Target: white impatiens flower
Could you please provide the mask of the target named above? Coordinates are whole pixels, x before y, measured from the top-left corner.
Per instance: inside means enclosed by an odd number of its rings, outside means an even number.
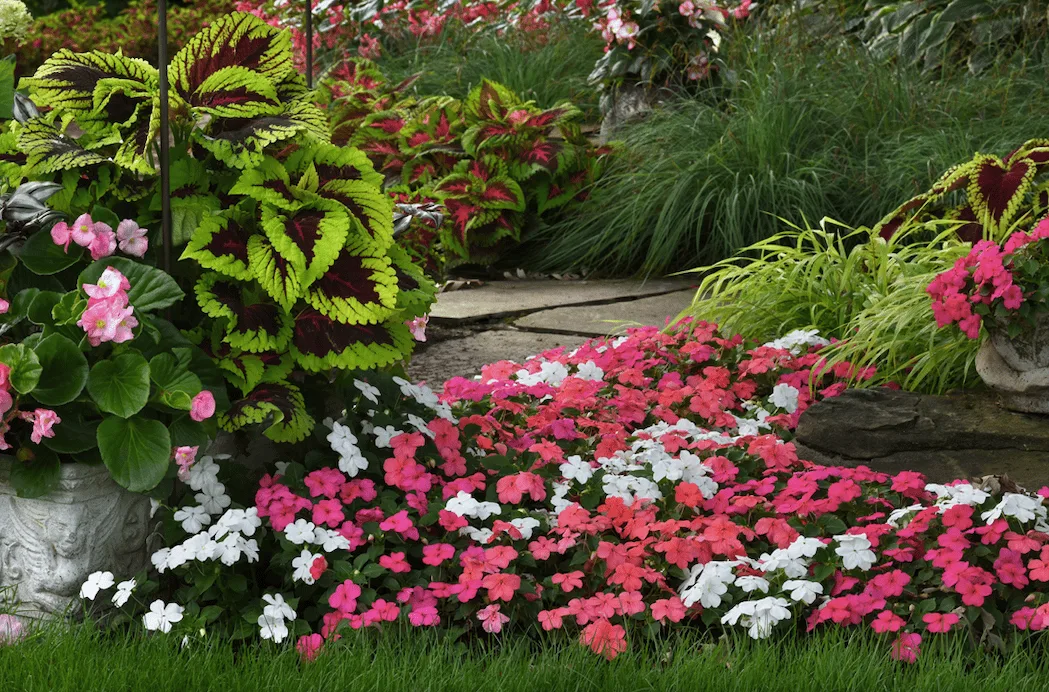
[[[299,556],[292,561],[292,565],[294,569],[292,576],[294,581],[300,581],[308,585],[314,584],[315,580],[310,571],[315,561],[323,555],[315,554],[305,548]]]
[[[225,487],[221,482],[216,482],[205,487],[193,497],[208,514],[222,514],[226,508],[230,506],[231,502],[231,498],[225,493]]]
[[[191,534],[199,533],[205,526],[211,524],[211,517],[207,511],[203,506],[194,506],[190,507],[184,507],[175,512],[173,517],[175,521],[180,522],[184,531]]]
[[[464,491],[459,491],[456,496],[450,499],[446,505],[445,509],[461,517],[469,517],[478,519],[484,521],[492,516],[501,514],[502,509],[501,506],[493,502],[480,502],[475,499]]]
[[[90,600],[94,600],[100,590],[108,589],[114,585],[115,581],[113,573],[108,571],[98,571],[89,575],[87,579],[80,589],[79,594],[80,598]]]
[[[567,458],[565,463],[560,464],[560,471],[563,477],[567,480],[574,480],[580,484],[584,484],[588,482],[593,474],[593,469],[589,462],[584,461],[579,455],[572,455]]]
[[[768,347],[788,350],[794,355],[799,355],[802,351],[812,346],[826,346],[830,344],[828,340],[819,336],[819,331],[815,329],[811,330],[795,330],[782,337],[763,345]]]
[[[891,512],[886,520],[887,524],[895,528],[899,528],[901,520],[910,514],[923,510],[925,507],[920,504],[915,504],[910,506],[896,509]]]
[[[797,410],[799,401],[799,390],[788,384],[782,383],[776,385],[773,389],[772,393],[767,399],[772,405],[785,410],[787,413],[792,414]]]
[[[315,542],[315,537],[317,528],[315,524],[305,519],[300,518],[285,527],[284,533],[286,538],[292,543],[296,545],[301,545]]]
[[[116,591],[112,598],[112,603],[117,607],[122,607],[126,604],[137,585],[136,579],[132,579],[120,582],[117,586]]]
[[[169,560],[173,549],[165,547],[154,552],[151,556],[151,562],[153,566],[159,573],[163,574],[169,567]]]
[[[388,448],[392,447],[391,439],[404,433],[391,425],[380,427],[375,427],[373,433],[376,439],[375,443],[378,448]]]
[[[861,534],[857,535],[847,534],[833,537],[840,544],[835,550],[836,554],[843,558],[843,565],[846,570],[857,569],[867,571],[873,566],[877,559],[875,553],[870,549],[872,545],[867,537]]]
[[[349,550],[350,544],[349,539],[336,531],[329,529],[324,529],[319,527],[315,529],[313,542],[320,547],[322,551],[329,553],[338,550]]]
[[[356,379],[355,379],[353,383],[356,388],[360,391],[365,398],[375,404],[379,404],[380,390],[374,386],[366,382]]]
[[[263,609],[263,613],[273,618],[292,621],[296,619],[297,615],[295,611],[285,600],[282,594],[265,594],[262,598],[267,605]]]
[[[161,600],[157,599],[150,605],[150,611],[143,616],[143,624],[146,629],[150,631],[159,631],[163,633],[168,633],[172,630],[172,625],[179,622],[183,619],[184,608],[174,603],[166,604]]]
[[[272,617],[264,613],[258,617],[257,622],[260,629],[260,637],[264,640],[270,640],[278,644],[284,641],[289,636],[289,630],[283,619]]]
[[[978,489],[967,483],[949,486],[937,484],[927,484],[924,490],[936,494],[938,498],[936,504],[942,513],[954,505],[963,504],[974,506],[980,505],[990,497],[989,493]]]
[[[534,530],[540,526],[540,521],[531,517],[524,517],[520,518],[512,519],[509,523],[519,530],[522,535],[522,540],[527,540],[531,539]]]
[[[575,376],[580,379],[591,381],[602,381],[605,373],[593,360],[589,360],[578,366]]]
[[[261,525],[261,520],[258,516],[258,507],[252,507],[246,510],[230,509],[224,514],[209,531],[209,535],[217,539],[223,537],[227,532],[234,531],[250,537]]]
[[[1000,502],[992,509],[981,514],[981,518],[989,525],[1002,516],[1011,517],[1022,523],[1027,523],[1039,519],[1046,520],[1047,512],[1041,497],[1033,497],[1016,493],[1004,493]]]
[[[784,592],[788,592],[792,600],[810,605],[815,601],[817,597],[823,593],[823,587],[821,583],[805,580],[788,580],[783,583],[783,588]]]
[[[764,578],[756,576],[741,576],[736,578],[734,585],[738,587],[744,592],[749,593],[759,590],[767,594],[769,590],[769,582]]]
[[[736,605],[721,618],[721,623],[733,625],[740,624],[748,629],[749,636],[754,639],[768,638],[776,624],[791,617],[790,604],[786,599],[775,597],[768,597],[755,601],[746,601]]]
[[[212,456],[204,456],[191,466],[187,483],[194,491],[200,491],[218,484],[218,476],[219,468]]]
[[[728,587],[735,579],[733,572],[733,567],[740,563],[723,561],[713,561],[700,565],[695,565],[691,568],[689,577],[682,585],[680,589],[680,598],[687,609],[698,602],[705,608],[715,608],[721,605],[721,596],[727,593]]]

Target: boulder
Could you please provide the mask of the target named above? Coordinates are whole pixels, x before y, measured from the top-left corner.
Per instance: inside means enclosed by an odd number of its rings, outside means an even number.
[[[977,478],[989,475],[1003,475],[1032,490],[1049,483],[1049,417],[1008,411],[1001,407],[995,394],[988,392],[959,392],[944,396],[925,395],[881,388],[848,390],[841,395],[813,404],[800,418],[795,441],[800,457],[820,464],[854,466],[864,464],[877,471],[896,473],[903,470],[914,470],[926,474],[931,481],[942,482],[960,478]]]

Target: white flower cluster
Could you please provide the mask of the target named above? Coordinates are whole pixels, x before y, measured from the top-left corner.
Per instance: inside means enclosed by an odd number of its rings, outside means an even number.
[[[344,473],[351,477],[355,477],[358,473],[368,468],[368,461],[357,446],[358,440],[349,427],[329,419],[324,422],[333,430],[326,437],[333,451],[339,455],[338,468]]]
[[[840,545],[835,549],[835,553],[842,558],[844,568],[849,570],[858,569],[865,571],[869,570],[877,560],[875,553],[871,550],[872,545],[866,535],[860,534],[856,535],[846,534],[835,536],[834,540]]]
[[[1003,493],[1001,500],[995,507],[981,514],[981,518],[989,525],[1003,516],[1014,518],[1021,523],[1036,522],[1036,530],[1043,532],[1049,530],[1049,524],[1047,524],[1047,511],[1042,498],[1015,493]]]
[[[0,40],[12,38],[20,43],[25,40],[28,31],[32,23],[33,19],[26,5],[19,0],[0,0]]]
[[[200,508],[184,508],[175,513],[176,520],[182,521],[183,528],[193,535],[178,545],[163,548],[154,553],[151,558],[152,563],[159,573],[180,567],[192,561],[203,562],[217,560],[230,567],[245,557],[250,564],[259,560],[258,542],[252,537],[261,524],[255,507],[246,510],[236,509],[227,510],[217,522],[204,531],[198,521]]]
[[[749,636],[754,639],[767,638],[771,633],[774,626],[779,622],[791,618],[790,602],[780,597],[766,597],[758,600],[741,602],[728,611],[721,619],[721,624],[740,625],[747,628]]]
[[[559,362],[547,361],[543,361],[538,372],[534,373],[530,373],[525,369],[518,370],[516,374],[518,384],[527,387],[536,385],[541,383],[545,383],[555,388],[559,387],[569,375],[567,367],[563,364]]]
[[[796,330],[791,332],[786,335],[763,345],[768,347],[788,350],[794,355],[798,355],[807,350],[813,346],[825,346],[830,345],[830,341],[824,338],[819,336],[819,330],[814,329],[812,330]]]
[[[936,484],[926,484],[925,490],[937,496],[936,506],[940,509],[941,513],[956,505],[963,504],[973,506],[979,506],[989,498],[990,494],[966,483],[951,486]]]
[[[423,384],[414,384],[402,378],[394,376],[393,380],[399,387],[403,395],[413,399],[419,404],[433,411],[437,416],[456,423],[449,404],[440,402],[438,395],[431,389]]]
[[[304,545],[309,544],[319,546],[323,552],[329,553],[338,550],[348,550],[350,546],[349,539],[334,530],[316,526],[313,522],[300,518],[285,527],[284,534],[288,541],[295,545]]]
[[[100,591],[108,589],[114,586],[115,580],[113,573],[108,571],[98,571],[89,575],[79,592],[79,597],[86,600],[94,601]],[[124,607],[138,583],[133,578],[116,584],[116,590],[111,600],[116,607]]]
[[[294,621],[297,616],[296,612],[285,600],[281,594],[266,594],[262,596],[265,604],[262,614],[258,618],[257,623],[260,628],[260,637],[265,640],[271,640],[278,644],[284,641],[289,635],[289,630],[285,621]]]
[[[800,578],[808,574],[809,562],[815,556],[817,551],[827,547],[824,543],[818,539],[801,536],[794,540],[789,546],[775,550],[771,553],[764,553],[757,561],[756,568],[766,572],[781,571],[790,578]]]

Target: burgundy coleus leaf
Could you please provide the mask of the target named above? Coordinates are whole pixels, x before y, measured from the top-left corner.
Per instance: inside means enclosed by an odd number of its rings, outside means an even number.
[[[974,243],[982,239],[983,235],[983,227],[978,218],[971,205],[967,204],[955,211],[950,216],[951,219],[967,222],[957,228],[956,232],[959,238],[965,242]]]
[[[397,320],[384,324],[348,324],[339,322],[312,308],[307,308],[296,313],[292,345],[292,352],[298,364],[309,371],[319,371],[333,368],[350,369],[370,369],[388,366],[402,359],[411,349],[411,337],[406,327]]]
[[[349,215],[343,206],[327,200],[318,201],[294,211],[289,211],[266,205],[262,209],[262,228],[275,251],[289,264],[300,269],[298,287],[300,291],[305,289],[328,270],[339,255],[348,237],[351,226]]]
[[[298,388],[286,382],[264,382],[255,387],[246,397],[233,403],[230,409],[219,418],[219,423],[224,429],[232,431],[252,425],[261,425],[266,426],[265,434],[276,442],[297,442],[302,440],[312,431],[315,422],[306,411],[304,398]]]
[[[478,198],[487,206],[493,202],[505,202],[517,204],[518,198],[518,193],[511,189],[507,182],[501,182],[493,179],[484,189]]]
[[[993,156],[983,156],[974,161],[975,173],[970,175],[967,190],[970,205],[981,223],[994,229],[1006,228],[1025,199],[1028,191],[1032,184],[1036,170],[1034,163],[1027,159],[1015,159],[1008,164]]]
[[[241,68],[244,72],[254,74],[259,84],[268,83],[271,89],[295,68],[289,33],[270,26],[254,15],[238,12],[223,17],[213,22],[190,40],[188,44],[173,57],[170,64],[171,84],[176,93],[188,103],[193,103],[206,93],[214,90],[214,80],[211,86],[206,86],[220,71],[233,67]]]
[[[524,126],[530,128],[546,128],[556,123],[560,119],[570,113],[569,109],[563,108],[553,108],[532,116],[524,121]]]
[[[388,257],[357,255],[345,249],[329,269],[310,287],[306,297],[311,306],[333,320],[345,323],[362,323],[373,324],[386,320],[391,314],[396,305],[397,279]]]
[[[194,260],[204,268],[215,271],[238,280],[248,280],[251,276],[249,269],[248,242],[253,232],[228,215],[210,215],[206,214],[187,244],[181,258]]]
[[[403,117],[390,115],[369,120],[365,123],[365,127],[372,128],[380,130],[388,135],[394,135],[401,131],[405,124],[405,121]]]
[[[522,151],[519,158],[525,163],[537,165],[551,172],[557,171],[559,161],[558,156],[561,150],[561,146],[557,142],[541,139],[532,142],[527,148]]]
[[[207,273],[198,283],[196,290],[198,301],[204,313],[214,318],[226,318],[224,341],[233,348],[254,353],[285,350],[291,337],[291,319],[288,313],[246,283]]]
[[[930,196],[922,194],[917,196],[906,202],[891,213],[875,226],[874,230],[881,237],[886,240],[890,239],[908,219],[912,216],[911,212],[924,206],[930,201]]]

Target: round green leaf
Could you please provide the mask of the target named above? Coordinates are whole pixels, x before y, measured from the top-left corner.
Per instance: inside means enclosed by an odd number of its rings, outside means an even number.
[[[32,498],[43,497],[58,487],[61,473],[60,461],[57,455],[49,449],[31,445],[20,451],[20,456],[30,457],[24,460],[20,459],[12,460],[10,476],[10,483],[20,497]]]
[[[95,284],[107,267],[111,266],[118,270],[127,278],[130,285],[128,292],[129,303],[135,308],[136,312],[149,312],[163,309],[175,304],[183,298],[184,294],[173,278],[162,270],[126,258],[116,257],[109,257],[93,263],[78,276],[78,286],[88,283]]]
[[[98,427],[97,440],[102,459],[117,483],[133,492],[146,492],[153,489],[163,480],[171,459],[171,442],[168,430],[161,422],[137,416],[130,418],[108,417]]]
[[[150,375],[152,380],[157,386],[160,401],[169,407],[181,410],[190,410],[193,397],[200,393],[202,386],[198,377],[187,369],[189,361],[188,354],[182,359],[171,353],[161,353],[150,360]]]
[[[138,352],[129,352],[97,363],[91,370],[87,382],[87,389],[92,398],[101,410],[124,418],[128,418],[139,412],[148,402],[150,391],[150,372],[148,362]]]
[[[26,314],[29,320],[35,324],[40,325],[49,325],[53,323],[52,311],[54,307],[62,298],[62,294],[54,291],[39,291],[29,306]]]
[[[41,377],[42,367],[37,356],[26,344],[6,344],[0,348],[0,362],[7,364],[10,368],[10,381],[15,390],[22,394],[28,394],[36,387]]]
[[[65,410],[58,411],[62,422],[54,427],[54,438],[43,438],[43,445],[60,454],[80,454],[97,448],[96,433],[99,424],[97,420],[88,421],[81,415]]]
[[[75,343],[60,334],[53,334],[46,337],[36,345],[35,351],[43,370],[38,384],[33,392],[34,399],[47,406],[59,406],[70,402],[79,396],[88,380],[89,366],[86,358]]]
[[[48,275],[55,274],[77,263],[84,253],[78,246],[73,245],[69,247],[70,252],[66,253],[61,246],[56,245],[47,231],[38,231],[25,242],[19,252],[19,257],[25,267],[34,273],[40,275]]]

